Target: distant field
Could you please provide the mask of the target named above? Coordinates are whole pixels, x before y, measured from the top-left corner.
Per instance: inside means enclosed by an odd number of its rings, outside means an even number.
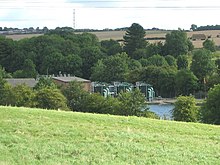
[[[65,112],[24,108],[0,107],[0,165],[28,165],[33,164],[38,165],[42,164],[49,165],[70,165],[74,164],[79,165],[85,165],[89,164],[100,165],[108,165],[112,164],[125,165],[138,165],[155,164],[159,165],[184,164],[216,165],[220,163],[220,127],[218,126],[193,123],[189,123],[148,119],[146,118],[128,117],[82,113]]]
[[[91,33],[96,35],[99,39],[100,40],[107,40],[111,39],[118,40],[123,39],[124,34],[125,36],[125,31],[105,31],[103,32],[91,32]],[[218,46],[220,46],[220,38],[217,38],[217,35],[220,35],[220,30],[212,30],[208,31],[203,31],[187,32],[188,37],[190,37],[194,34],[204,34],[207,36],[211,36],[211,38],[215,43]],[[146,38],[159,38],[167,36],[165,35],[170,31],[146,31]],[[29,38],[39,36],[43,34],[28,34],[24,35],[9,35],[6,37],[11,38],[14,40],[19,40],[23,38]],[[195,48],[201,48],[204,41],[198,40],[196,41],[192,41]],[[152,40],[148,41],[151,43],[160,42],[158,41],[164,42],[164,40]]]

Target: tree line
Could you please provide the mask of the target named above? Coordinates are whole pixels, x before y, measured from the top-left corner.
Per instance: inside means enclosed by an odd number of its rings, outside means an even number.
[[[204,43],[204,49],[198,50],[194,50],[193,46],[184,31],[180,30],[171,32],[166,35],[166,40],[164,44],[162,42],[151,44],[144,39],[145,35],[145,31],[141,25],[134,23],[128,29],[124,37],[124,42],[121,44],[114,40],[99,41],[97,37],[90,33],[75,34],[71,31],[60,28],[50,31],[42,36],[16,41],[0,36],[0,63],[1,67],[0,72],[6,72],[8,77],[21,78],[36,78],[37,75],[49,75],[61,73],[74,75],[95,81],[111,82],[114,81],[125,81],[133,83],[137,81],[143,81],[152,84],[156,90],[156,94],[165,97],[174,97],[180,95],[196,94],[205,92],[215,84],[220,82],[219,77],[219,69],[218,60],[213,60],[213,51],[215,51],[215,46],[213,41],[207,39]]]
[[[38,82],[34,88],[29,87],[24,84],[18,85],[14,87],[9,84],[0,76],[0,105],[7,105],[21,107],[25,107],[38,108],[60,110],[66,111],[85,112],[92,113],[107,114],[127,116],[138,116],[154,118],[160,118],[152,112],[148,111],[149,110],[145,101],[145,97],[139,90],[135,90],[131,92],[124,93],[120,93],[117,98],[111,97],[104,98],[103,96],[97,93],[90,94],[84,90],[82,84],[78,82],[71,82],[68,87],[58,86],[54,84],[51,78],[41,77]]]

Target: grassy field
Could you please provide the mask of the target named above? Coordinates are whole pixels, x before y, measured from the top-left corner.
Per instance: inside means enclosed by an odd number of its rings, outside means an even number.
[[[141,165],[150,164],[201,164],[208,165],[220,164],[220,127],[218,126],[190,123],[185,123],[170,121],[165,121],[134,117],[123,117],[107,115],[101,115],[81,113],[51,111],[23,108],[0,107],[0,165],[12,165],[16,164],[23,165],[39,164],[52,165],[61,165],[77,164],[81,165],[92,164],[98,164],[102,165],[109,164],[118,164],[122,165],[135,164]]]
[[[124,34],[125,36],[125,31],[103,31],[99,32],[90,32],[96,35],[99,39],[100,41],[103,40],[107,40],[111,39],[118,40],[123,39]],[[220,35],[220,30],[210,30],[208,31],[201,31],[187,32],[187,36],[190,37],[194,34],[204,34],[208,37],[209,36],[211,36],[211,38],[215,43],[218,46],[220,46],[220,38],[217,37],[217,35]],[[171,32],[169,31],[155,31],[151,30],[153,31],[146,31],[146,38],[158,38],[165,37],[168,32]],[[11,38],[14,40],[19,40],[24,38],[28,38],[35,37],[42,35],[43,34],[27,34],[23,35],[9,35],[6,37]],[[205,41],[202,40],[195,40],[197,41],[192,41],[192,42],[195,47],[196,48],[200,48],[204,46],[201,44]],[[161,41],[159,42],[163,42],[166,40],[149,40],[150,43],[155,43]]]

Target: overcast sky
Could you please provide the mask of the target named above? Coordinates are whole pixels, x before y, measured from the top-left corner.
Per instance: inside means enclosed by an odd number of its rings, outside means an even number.
[[[97,29],[127,27],[134,23],[138,23],[147,29],[155,27],[165,29],[175,29],[179,28],[186,29],[190,28],[191,24],[195,24],[199,26],[206,25],[213,25],[220,24],[219,14],[220,16],[220,0],[0,0],[0,27],[16,27],[20,28],[29,27],[38,27],[42,28],[46,26],[49,28],[61,27],[68,26],[73,27],[75,21],[75,28],[80,29],[84,28]],[[75,20],[73,15],[75,9]]]

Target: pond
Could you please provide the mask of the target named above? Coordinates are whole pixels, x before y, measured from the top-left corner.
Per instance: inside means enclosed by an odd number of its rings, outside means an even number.
[[[172,104],[150,104],[152,105],[148,105],[150,111],[151,111],[157,114],[160,118],[164,119],[164,118],[168,119],[172,119],[172,116],[171,111],[174,107],[174,105]]]

